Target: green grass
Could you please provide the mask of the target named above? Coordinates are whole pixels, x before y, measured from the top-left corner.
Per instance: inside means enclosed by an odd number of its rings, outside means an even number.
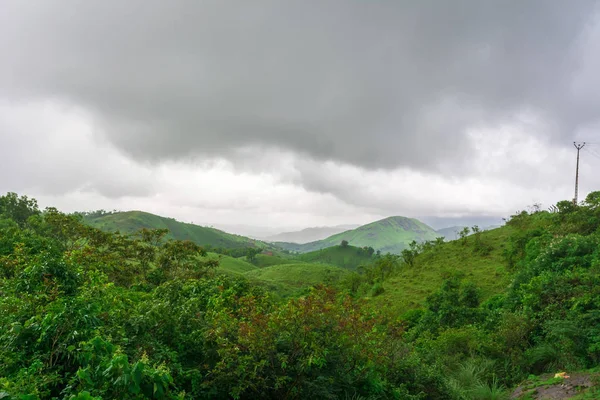
[[[355,270],[361,265],[369,264],[372,260],[372,256],[367,253],[364,249],[352,246],[343,247],[339,245],[303,254],[298,256],[298,259],[307,262],[318,262],[335,265],[347,269]]]
[[[247,272],[257,269],[255,265],[251,264],[240,258],[235,258],[228,256],[218,254],[214,253],[208,253],[208,258],[215,259],[219,261],[219,267],[216,269],[220,272],[239,274],[244,274]]]
[[[394,315],[398,315],[408,310],[423,307],[428,296],[439,289],[444,280],[452,276],[461,276],[466,280],[474,282],[481,290],[483,300],[504,291],[512,279],[502,255],[505,244],[512,229],[511,227],[503,227],[481,233],[482,242],[492,246],[491,252],[487,255],[481,255],[474,251],[475,240],[473,236],[468,237],[465,245],[459,240],[442,244],[418,256],[414,267],[402,267],[401,271],[384,282],[385,293],[369,300],[374,307],[388,312]]]
[[[290,296],[298,293],[302,290],[322,283],[335,284],[345,277],[348,271],[332,265],[313,263],[294,263],[290,264],[284,264],[267,267],[250,271],[244,274],[247,278],[253,281],[257,281],[272,287],[277,293],[283,297]]]
[[[273,244],[285,249],[302,253],[310,252],[341,244],[340,243],[344,240],[348,241],[351,245],[359,247],[371,247],[384,253],[388,252],[399,254],[403,249],[407,248],[409,243],[414,240],[420,242],[430,240],[435,240],[439,235],[430,227],[418,220],[404,217],[390,217],[348,231],[331,236],[325,239],[301,245],[299,244],[279,242]]]
[[[285,257],[274,255],[258,254],[252,264],[257,267],[261,268],[268,267],[276,265],[296,263],[302,262],[292,257]],[[242,258],[245,259],[245,257]]]
[[[167,235],[168,238],[182,240],[189,240],[199,245],[228,248],[251,247],[267,247],[265,243],[245,237],[231,234],[212,228],[176,221],[175,219],[163,217],[140,211],[129,211],[125,212],[119,212],[96,217],[88,216],[84,217],[84,222],[89,225],[102,230],[110,232],[120,231],[121,233],[132,234],[143,228],[152,229],[167,229],[171,232]]]

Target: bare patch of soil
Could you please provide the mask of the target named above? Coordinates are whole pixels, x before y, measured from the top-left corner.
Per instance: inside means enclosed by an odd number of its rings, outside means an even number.
[[[513,399],[525,398],[539,400],[545,399],[550,400],[563,400],[571,398],[594,385],[591,374],[585,373],[575,373],[568,378],[562,379],[556,383],[548,385],[541,385],[533,388],[536,384],[526,383],[518,387],[513,393],[511,397]],[[552,378],[554,376],[549,374],[540,377],[540,383]]]

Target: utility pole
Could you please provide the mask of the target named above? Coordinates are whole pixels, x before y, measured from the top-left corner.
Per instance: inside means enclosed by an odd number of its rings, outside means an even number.
[[[574,205],[577,205],[578,195],[578,178],[579,166],[580,150],[584,147],[586,143],[584,142],[581,143],[573,142],[574,146],[577,150],[576,174],[575,183],[575,195],[573,201]]]

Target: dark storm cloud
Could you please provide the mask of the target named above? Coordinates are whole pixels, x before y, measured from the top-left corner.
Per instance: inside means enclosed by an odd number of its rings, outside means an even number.
[[[235,150],[248,145],[280,148],[303,153],[314,159],[345,162],[368,168],[389,168],[399,166],[433,169],[461,166],[473,149],[464,131],[470,128],[505,122],[524,109],[541,113],[557,137],[571,136],[580,125],[595,121],[600,91],[588,90],[584,80],[573,90],[587,48],[582,39],[597,10],[595,1],[528,0],[382,1],[106,1],[3,2],[0,14],[0,93],[11,99],[52,98],[82,106],[92,112],[102,131],[113,143],[139,159],[167,159],[198,154],[234,156]]]

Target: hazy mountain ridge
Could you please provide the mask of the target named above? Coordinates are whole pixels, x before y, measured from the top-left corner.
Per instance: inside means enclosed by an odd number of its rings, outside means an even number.
[[[434,240],[439,236],[434,229],[416,219],[399,216],[393,216],[364,225],[357,228],[333,235],[325,239],[304,244],[281,242],[273,243],[276,245],[285,249],[302,253],[314,251],[333,246],[338,245],[344,240],[348,241],[351,245],[359,247],[371,247],[382,252],[400,253],[403,249],[407,248],[409,243],[414,240],[421,242],[429,240]]]
[[[264,240],[272,242],[289,242],[303,244],[325,239],[333,235],[357,228],[361,225],[348,225],[327,226],[321,227],[311,227],[296,231],[284,232],[264,238]]]

